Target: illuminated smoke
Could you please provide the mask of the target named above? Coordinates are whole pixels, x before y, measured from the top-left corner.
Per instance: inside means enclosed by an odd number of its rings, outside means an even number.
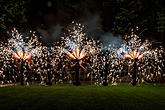
[[[13,55],[17,58],[30,59],[30,63],[26,62],[23,68],[24,81],[28,84],[33,81],[40,82],[40,84],[46,84],[48,77],[48,72],[52,73],[51,74],[51,81],[57,84],[66,82],[71,84],[73,80],[74,68],[75,62],[71,60],[67,57],[69,55],[71,59],[81,59],[81,63],[82,67],[80,70],[83,81],[89,81],[93,84],[99,85],[103,83],[105,78],[105,65],[108,64],[107,79],[108,83],[115,85],[121,82],[131,82],[132,72],[132,65],[129,60],[124,57],[129,57],[130,59],[137,58],[141,59],[140,62],[137,62],[138,78],[138,83],[153,82],[161,82],[163,78],[164,68],[164,61],[165,52],[162,46],[153,47],[151,42],[148,40],[141,40],[139,36],[133,32],[129,34],[125,35],[123,39],[120,37],[112,37],[111,34],[105,34],[108,40],[100,40],[100,41],[88,36],[84,31],[84,25],[74,22],[67,28],[68,30],[60,40],[54,42],[53,45],[45,46],[41,43],[39,39],[35,32],[30,31],[27,37],[21,34],[15,29],[8,33],[12,37],[6,42],[0,42],[0,72],[1,84],[12,83],[17,83],[19,78],[20,72],[20,65],[18,61],[16,61]],[[111,35],[110,39],[107,37]],[[22,54],[23,51],[26,54]]]

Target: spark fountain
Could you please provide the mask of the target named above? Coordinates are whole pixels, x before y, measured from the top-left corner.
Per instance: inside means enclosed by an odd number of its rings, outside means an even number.
[[[153,47],[153,44],[147,40],[144,40],[142,41],[139,36],[132,31],[130,35],[125,35],[125,45],[126,43],[128,50],[127,48],[128,54],[127,52],[123,52],[125,53],[124,57],[130,59],[129,68],[130,68],[128,71],[131,78],[132,76],[131,74],[130,74],[132,70],[131,71],[131,66],[133,66],[133,83],[131,84],[135,85],[136,85],[135,79],[138,83],[153,82],[157,80],[155,80],[159,75],[159,79],[161,79],[160,76],[162,76],[163,73],[162,70],[164,67],[164,63],[163,65],[164,60],[163,55],[164,52],[162,48],[159,49],[159,52],[157,48]],[[140,59],[144,58],[143,59],[143,60]],[[135,72],[136,74],[136,75],[134,74]],[[139,62],[140,60],[140,64]]]
[[[75,75],[76,79],[75,77],[75,83],[72,84],[79,86],[77,85],[80,85],[80,67],[85,68],[81,65],[82,63],[83,58],[87,55],[86,54],[84,50],[79,51],[81,50],[77,47],[73,52],[72,50],[72,53],[68,51],[68,52],[65,53],[69,56],[69,58],[73,59],[76,63],[76,77]]]
[[[83,27],[85,27],[81,24],[76,23],[72,22],[72,25],[74,26],[68,27],[68,36],[66,33],[66,36],[62,38],[63,43],[61,43],[63,48],[64,48],[64,53],[66,53],[69,58],[74,60],[76,63],[76,80],[77,78],[76,82],[78,83],[75,84],[79,84],[79,80],[78,82],[80,76],[80,68],[84,70],[84,74],[83,74],[87,79],[90,75],[91,81],[91,83],[94,77],[92,76],[96,73],[92,72],[96,66],[96,64],[97,56],[100,50],[99,44],[100,43],[92,39],[88,39],[83,31]],[[81,65],[86,65],[85,67]],[[86,77],[85,75],[86,73]],[[90,71],[87,71],[88,70]]]
[[[20,79],[21,85],[24,85],[24,80],[23,76],[24,68],[23,67],[26,60],[28,60],[29,64],[30,62],[31,55],[30,57],[29,53],[25,52],[27,51],[21,50],[23,51],[20,51],[13,53],[14,57],[17,61],[21,63],[21,68],[20,75]]]
[[[40,49],[40,48],[37,47],[40,45],[42,45],[38,42],[37,35],[36,37],[35,32],[30,31],[30,35],[32,36],[24,38],[23,37],[22,33],[21,35],[15,28],[9,32],[8,33],[11,37],[8,41],[5,46],[6,50],[5,48],[5,53],[9,56],[10,56],[9,58],[5,58],[5,56],[3,60],[9,59],[12,60],[14,58],[17,63],[18,70],[20,70],[21,71],[14,70],[20,78],[21,85],[25,84],[24,83],[24,79],[27,79],[28,74],[27,69],[26,71],[28,64],[30,67],[30,62],[33,60],[32,57],[39,55],[37,54]],[[28,42],[25,42],[25,40],[28,40]],[[11,66],[13,65],[8,65]],[[26,73],[27,71],[27,74],[24,73]],[[9,62],[11,62],[10,60]],[[20,62],[20,66],[19,64]],[[12,77],[14,77],[13,75]]]
[[[129,53],[125,54],[125,58],[127,58],[131,59],[130,62],[132,63],[133,61],[133,74],[132,78],[133,80],[132,85],[135,86],[137,82],[137,62],[141,60],[143,56],[143,53],[142,55],[140,51],[136,52],[137,51],[130,51]]]
[[[105,49],[101,41],[99,41],[87,36],[83,30],[84,25],[77,23],[73,22],[64,35],[61,40],[57,41],[50,47],[44,46],[39,42],[39,38],[36,33],[31,31],[20,34],[15,28],[10,32],[7,33],[12,37],[6,41],[8,42],[0,42],[0,78],[1,84],[6,84],[19,82],[28,84],[28,83],[33,81],[38,82],[43,85],[48,84],[55,82],[55,84],[64,83],[69,82],[71,85],[73,80],[75,85],[79,85],[83,81],[90,82],[91,84],[102,85],[106,85],[111,82],[112,86],[122,82],[130,82],[133,80],[132,84],[134,85],[142,83],[155,82],[163,82],[165,78],[164,71],[165,59],[164,61],[165,51],[162,46],[153,46],[153,44],[147,40],[143,40],[137,35],[132,31],[130,35],[125,35],[122,46],[113,47],[110,43],[110,46]],[[76,76],[76,78],[72,77]]]

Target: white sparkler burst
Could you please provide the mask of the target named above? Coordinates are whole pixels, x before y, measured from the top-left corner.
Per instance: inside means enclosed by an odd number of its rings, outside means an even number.
[[[73,23],[75,22],[72,23],[76,25],[68,29],[69,35],[62,38],[64,39],[61,40],[65,41],[63,43],[65,44],[63,44],[64,46],[63,47],[65,51],[66,52],[71,51],[75,51],[72,53],[76,52],[80,52],[78,50],[82,48],[83,48],[82,50],[88,53],[89,55],[89,53],[94,54],[97,50],[96,43],[97,42],[93,40],[89,40],[86,36],[87,35],[83,32],[83,28],[84,26],[80,24],[76,23]],[[67,50],[69,51],[66,51]],[[81,56],[81,53],[80,54]]]
[[[41,46],[41,42],[40,44],[37,37],[35,34],[35,32],[30,33],[33,35],[31,37],[30,35],[30,40],[27,41],[29,42],[25,42],[24,39],[26,38],[23,38],[23,34],[22,36],[15,28],[10,32],[12,32],[11,35],[12,37],[8,40],[8,44],[7,47],[8,47],[10,52],[14,54],[15,53],[18,51],[22,51],[27,52],[32,56],[37,56],[37,51],[41,51],[39,50],[42,49],[37,47]]]
[[[62,47],[64,48],[63,51],[68,57],[72,59],[76,59],[81,60],[81,63],[83,66],[83,62],[84,64],[85,65],[89,65],[84,67],[86,68],[86,70],[90,68],[92,69],[93,67],[93,70],[95,66],[95,69],[97,65],[96,63],[97,59],[98,55],[97,57],[98,54],[101,50],[100,42],[96,41],[92,39],[89,39],[85,36],[87,35],[83,32],[83,28],[84,26],[80,24],[76,23],[73,22],[71,27],[68,28],[68,33],[70,33],[65,35],[67,36],[62,37],[62,41],[61,46]],[[83,73],[87,75],[88,74],[93,73],[90,71],[85,71],[88,73]],[[82,62],[83,57],[84,58],[84,56],[86,61]],[[89,63],[89,61],[92,62],[94,63]],[[66,60],[67,62],[67,59]]]
[[[126,36],[127,42],[128,42],[127,44],[130,48],[130,49],[135,51],[133,52],[131,52],[125,56],[126,57],[128,57],[132,59],[136,57],[136,58],[141,59],[143,56],[143,58],[140,63],[136,64],[138,65],[138,81],[142,83],[145,81],[149,81],[150,80],[152,82],[156,81],[155,79],[159,80],[160,82],[160,77],[163,73],[162,68],[164,68],[163,62],[164,62],[163,54],[165,51],[162,49],[153,48],[151,43],[147,40],[146,39],[143,43],[142,40],[136,34],[132,33],[130,36]],[[140,49],[140,53],[139,51]],[[141,56],[140,54],[141,52]],[[159,61],[158,59],[159,57]],[[131,71],[130,69],[129,71]]]
[[[2,54],[3,52],[2,58],[4,63],[3,64],[2,68],[5,69],[9,69],[9,72],[13,71],[16,75],[10,77],[16,79],[20,73],[19,72],[21,71],[17,71],[16,69],[13,68],[19,68],[19,67],[18,63],[14,63],[14,59],[16,59],[27,60],[29,63],[30,64],[30,60],[33,61],[35,57],[39,55],[38,52],[41,51],[41,43],[39,43],[37,36],[36,37],[35,32],[30,32],[30,34],[31,36],[26,38],[30,38],[26,43],[25,41],[26,37],[21,34],[14,28],[15,29],[11,30],[11,34],[9,31],[8,34],[12,36],[10,37],[12,38],[8,39],[7,43],[2,43],[2,47],[3,49]],[[26,77],[29,75],[25,74],[28,69],[26,62],[25,61],[24,70],[24,76]],[[9,63],[7,64],[6,65],[6,60]],[[33,65],[27,65],[32,67]],[[8,73],[3,73],[6,74]],[[12,80],[14,79],[9,79]],[[28,78],[24,78],[26,79]]]
[[[45,84],[47,81],[47,73],[50,72],[52,76],[52,81],[58,83],[62,83],[63,81],[67,81],[71,82],[73,79],[74,67],[75,63],[70,60],[71,59],[79,59],[80,63],[84,69],[80,69],[85,80],[93,82],[97,84],[102,84],[105,78],[104,74],[106,69],[107,75],[107,81],[115,85],[117,81],[118,82],[130,81],[131,77],[131,73],[132,69],[131,64],[128,64],[129,60],[124,59],[124,57],[128,57],[131,59],[137,58],[140,59],[142,58],[141,62],[137,62],[138,77],[138,81],[142,83],[146,81],[155,82],[159,82],[163,78],[164,68],[165,68],[164,64],[165,60],[164,61],[165,52],[164,47],[160,46],[153,47],[149,40],[141,40],[140,37],[132,32],[130,35],[126,35],[124,39],[124,43],[118,48],[109,47],[105,50],[103,46],[99,40],[89,39],[83,31],[83,25],[77,23],[73,23],[72,26],[68,27],[68,33],[65,33],[65,37],[62,37],[60,41],[56,41],[51,47],[44,46],[39,42],[35,32],[31,32],[27,39],[15,29],[10,32],[11,37],[6,43],[2,42],[0,44],[0,73],[1,83],[7,83],[18,80],[19,76],[19,65],[13,58],[13,56],[18,59],[22,58],[23,60],[31,59],[31,64],[24,64],[24,71],[23,75],[28,83],[28,79],[31,79],[41,81],[41,84]],[[11,73],[13,73],[13,75],[10,80],[6,74],[7,69]],[[28,74],[31,74],[30,78],[29,78]],[[70,58],[68,60],[67,55]]]

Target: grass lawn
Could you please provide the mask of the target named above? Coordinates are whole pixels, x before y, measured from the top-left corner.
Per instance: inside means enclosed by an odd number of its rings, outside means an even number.
[[[109,86],[105,87],[101,86],[102,87],[91,85],[84,85],[76,87],[77,86],[69,85],[63,85],[43,86],[39,86],[33,85],[31,86],[16,86],[6,87],[0,88],[0,110],[165,110],[165,86],[158,86],[148,85],[136,86],[134,87],[130,85],[125,85]]]

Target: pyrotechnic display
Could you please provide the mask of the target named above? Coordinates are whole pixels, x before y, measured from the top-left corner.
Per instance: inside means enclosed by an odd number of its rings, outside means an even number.
[[[164,0],[0,0],[0,110],[87,110],[164,110],[165,106],[165,35],[165,13]]]
[[[51,47],[44,46],[40,40],[36,37],[35,32],[30,31],[30,36],[25,36],[19,33],[15,28],[10,32],[7,33],[12,37],[5,43],[1,42],[1,84],[16,83],[20,81],[22,86],[25,82],[28,85],[33,83],[31,82],[40,82],[40,84],[48,84],[52,85],[54,82],[55,84],[62,83],[72,83],[75,85],[80,85],[80,82],[90,82],[90,84],[103,85],[109,85],[108,84],[116,85],[123,82],[127,82],[132,83],[132,85],[140,84],[148,82],[160,82],[164,80],[163,67],[164,69],[164,51],[161,46],[160,49],[152,47],[152,44],[147,40],[142,41],[137,35],[132,32],[130,35],[125,35],[122,44],[118,47],[109,46],[104,48],[104,44],[100,41],[95,39],[90,39],[83,31],[84,26],[78,23],[72,22],[72,26],[68,26],[68,33],[63,36],[60,41],[54,42]]]
[[[0,34],[3,38],[0,42],[0,85],[14,84],[29,85],[36,84],[43,85],[74,84],[72,85],[88,84],[101,86],[116,85],[124,83],[135,85],[139,85],[149,83],[161,83],[165,82],[165,75],[164,71],[165,65],[165,50],[163,42],[163,32],[161,24],[163,22],[158,22],[161,18],[155,18],[159,12],[155,12],[155,15],[150,14],[155,20],[154,22],[148,18],[148,14],[146,18],[142,18],[138,11],[146,7],[142,1],[138,1],[138,5],[142,4],[142,8],[138,9],[134,9],[136,1],[131,2],[120,0],[109,3],[104,1],[96,2],[93,1],[89,2],[84,2],[80,5],[77,3],[71,3],[68,1],[61,1],[61,5],[51,0],[44,1],[42,6],[35,5],[35,2],[31,1],[21,3],[16,5],[14,11],[11,7],[13,6],[12,2],[4,2],[2,10],[3,16],[0,20],[2,31]],[[109,12],[105,7],[111,7],[111,4],[118,7],[113,10],[111,14],[105,14],[106,10]],[[28,9],[26,10],[21,9],[26,5],[30,5]],[[153,26],[160,26],[158,29],[159,33],[154,33],[157,28]],[[19,10],[23,11],[19,13],[14,13]],[[156,40],[153,36],[160,37]],[[65,7],[64,4],[71,4]],[[97,3],[97,6],[93,6],[93,4]],[[160,11],[159,15],[164,15]],[[61,6],[61,10],[57,9]],[[143,10],[147,12],[149,15],[149,11]],[[3,8],[8,10],[8,11],[3,10]],[[122,8],[119,8],[121,4]],[[20,21],[16,19],[21,19]]]

